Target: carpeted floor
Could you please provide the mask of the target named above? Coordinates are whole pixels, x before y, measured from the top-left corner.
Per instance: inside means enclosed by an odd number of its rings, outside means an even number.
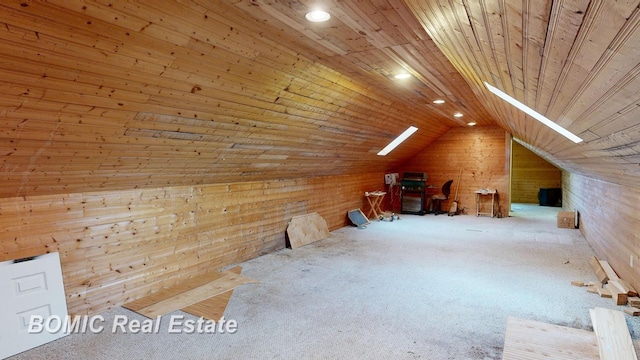
[[[185,333],[185,326],[170,326],[170,318],[196,320],[193,316],[178,312],[163,317],[155,334],[111,332],[111,325],[116,318],[124,316],[129,320],[145,320],[142,316],[119,307],[103,314],[105,331],[98,334],[75,334],[18,355],[11,359],[371,359],[500,359],[508,315],[576,328],[592,329],[588,310],[597,306],[618,309],[611,299],[604,299],[569,284],[573,280],[597,281],[587,261],[594,253],[578,230],[557,229],[555,215],[560,209],[515,203],[509,218],[494,218],[465,215],[452,217],[403,215],[400,221],[373,222],[365,229],[346,227],[332,232],[330,238],[294,250],[284,249],[241,264],[244,275],[261,282],[237,287],[227,309],[226,319],[238,322],[235,333]],[[626,317],[635,343],[639,329],[637,318]],[[170,328],[180,330],[184,333],[170,333]]]

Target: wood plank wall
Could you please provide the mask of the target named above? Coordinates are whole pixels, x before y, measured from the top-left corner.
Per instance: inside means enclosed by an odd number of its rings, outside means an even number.
[[[509,164],[510,138],[506,132],[499,127],[485,126],[481,127],[453,128],[424,149],[416,156],[394,171],[399,173],[402,178],[402,172],[425,172],[429,175],[428,184],[440,186],[449,179],[453,179],[450,200],[455,196],[458,174],[462,168],[459,192],[459,207],[465,208],[467,214],[475,214],[475,196],[474,191],[481,188],[496,188],[499,194],[500,211],[504,216],[508,216],[509,192]],[[449,209],[449,201],[443,203],[443,208]],[[397,201],[398,209],[401,202]]]
[[[562,174],[561,170],[526,148],[520,144],[514,141],[512,144],[512,149],[511,198],[512,202],[525,203],[538,203],[538,193],[540,188],[560,188],[561,184]]]
[[[347,211],[365,206],[364,192],[378,190],[384,185],[382,173],[367,174],[179,187],[10,198],[0,198],[0,222],[1,226],[0,261],[32,256],[55,251],[60,252],[68,306],[70,314],[96,314],[164,287],[174,285],[182,279],[203,272],[211,271],[285,247],[285,232],[288,222],[293,216],[316,212],[323,216],[331,230],[347,225]]]
[[[619,185],[563,171],[562,177],[563,197],[563,209],[572,211],[576,209],[579,211],[579,228],[600,259],[607,260],[620,277],[631,282],[635,288],[640,288],[640,219],[638,215],[638,205],[640,201],[640,188]],[[630,257],[633,257],[633,268],[630,263]]]

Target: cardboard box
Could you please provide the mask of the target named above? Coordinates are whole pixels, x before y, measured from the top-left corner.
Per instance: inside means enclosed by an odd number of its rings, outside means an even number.
[[[557,227],[560,228],[567,228],[574,229],[575,227],[575,212],[567,211],[561,211],[563,212],[558,212],[557,217]]]

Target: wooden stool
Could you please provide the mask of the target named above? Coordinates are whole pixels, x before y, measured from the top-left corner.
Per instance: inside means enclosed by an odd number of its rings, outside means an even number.
[[[367,217],[371,219],[371,215],[373,214],[373,217],[379,221],[383,218],[383,212],[380,207],[383,199],[387,192],[379,191],[375,191],[373,192],[365,192],[370,208],[369,212],[367,213]]]

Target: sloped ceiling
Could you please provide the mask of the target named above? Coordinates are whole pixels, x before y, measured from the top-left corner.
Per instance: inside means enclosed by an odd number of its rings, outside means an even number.
[[[640,17],[639,1],[591,1],[581,0],[541,1],[536,0],[466,1],[429,1],[407,0],[406,3],[443,52],[502,126],[523,144],[563,169],[616,183],[637,187],[640,174]],[[584,139],[583,143],[575,144],[550,130],[494,96],[483,85],[484,81],[492,84]]]
[[[0,104],[1,197],[270,179],[384,171],[404,162],[452,127],[463,126],[470,120],[481,126],[497,124],[564,169],[634,186],[639,173],[638,66],[637,2],[539,1],[404,1],[380,0],[323,2],[333,17],[326,23],[309,23],[303,16],[317,1],[233,0],[223,1],[199,0],[156,1],[56,0],[44,2],[21,0],[0,3]],[[481,82],[488,81],[586,139],[578,146],[541,126],[488,92]],[[386,158],[375,154],[410,124],[421,130]],[[400,82],[391,76],[404,69],[414,77]],[[434,99],[445,99],[445,104],[435,105]],[[455,111],[465,115],[454,119]]]

